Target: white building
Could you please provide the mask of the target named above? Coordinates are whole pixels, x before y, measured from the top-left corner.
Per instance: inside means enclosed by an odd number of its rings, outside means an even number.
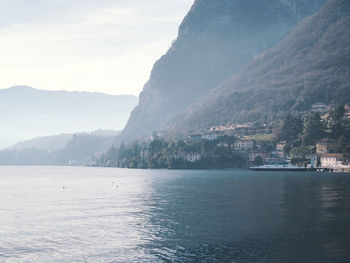
[[[284,151],[286,147],[287,143],[286,141],[283,141],[276,144],[276,150],[279,151]]]
[[[276,144],[276,155],[281,158],[283,158],[285,155],[285,149],[287,144],[286,141],[283,141]]]
[[[328,106],[324,104],[319,102],[320,103],[316,103],[312,105],[311,111],[314,112],[326,112],[328,107]]]
[[[342,163],[342,162],[344,159],[340,153],[331,153],[329,154],[324,154],[320,156],[320,166],[324,168],[334,168],[343,166]]]
[[[210,133],[212,134],[204,134],[202,135],[202,139],[212,141],[218,140],[218,135],[214,133]]]
[[[237,151],[248,151],[254,148],[255,141],[253,140],[241,140],[234,142],[234,150]]]
[[[189,162],[194,163],[201,160],[201,155],[198,153],[190,153],[185,155],[185,160]]]
[[[188,162],[194,163],[201,160],[201,154],[197,153],[183,153],[179,154],[175,154],[174,158],[177,159],[181,159]]]

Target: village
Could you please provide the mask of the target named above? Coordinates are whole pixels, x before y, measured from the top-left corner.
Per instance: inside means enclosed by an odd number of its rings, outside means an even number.
[[[288,163],[299,167],[303,167],[310,171],[350,172],[350,145],[349,141],[350,129],[350,107],[346,105],[325,105],[321,103],[315,103],[309,111],[294,116],[289,113],[284,119],[263,123],[251,122],[228,125],[214,126],[205,131],[192,134],[181,140],[175,141],[167,141],[157,132],[145,142],[141,143],[136,142],[128,145],[123,144],[118,148],[113,148],[98,161],[98,166],[112,166],[134,168],[198,169],[245,168],[266,165]]]
[[[229,147],[234,153],[239,154],[247,161],[247,166],[267,164],[274,164],[286,162],[290,162],[297,159],[303,159],[303,163],[296,163],[299,165],[306,165],[308,170],[342,172],[350,172],[350,157],[338,152],[337,153],[338,144],[335,139],[323,138],[317,141],[313,148],[313,152],[298,154],[290,154],[287,150],[288,141],[278,141],[278,132],[273,124],[254,127],[252,122],[227,126],[216,126],[209,129],[208,133],[194,134],[189,136],[189,140],[194,141],[204,140],[215,141],[219,141],[220,137],[225,136],[232,136],[238,139],[232,144],[222,143],[217,145],[225,147]],[[317,103],[312,106],[310,112],[305,112],[304,115],[315,113],[319,113],[321,118],[325,123],[330,122],[330,113],[336,109],[336,105],[326,105],[321,103]],[[344,105],[344,115],[341,122],[350,123],[350,106]],[[201,157],[199,153],[194,153],[183,156],[187,161],[193,162],[198,161]]]

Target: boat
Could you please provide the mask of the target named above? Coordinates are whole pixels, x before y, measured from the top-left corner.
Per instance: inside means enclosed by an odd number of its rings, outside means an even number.
[[[278,162],[273,162],[269,161],[269,158],[266,159],[266,164],[264,165],[250,167],[249,169],[255,171],[307,171],[307,168],[305,167],[296,166],[285,160],[281,161],[280,159]]]

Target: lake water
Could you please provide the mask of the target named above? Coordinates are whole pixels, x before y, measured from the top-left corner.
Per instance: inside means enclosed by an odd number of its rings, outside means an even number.
[[[296,263],[350,262],[350,175],[332,174],[233,171],[165,171],[67,167],[0,167],[0,262],[236,262]]]

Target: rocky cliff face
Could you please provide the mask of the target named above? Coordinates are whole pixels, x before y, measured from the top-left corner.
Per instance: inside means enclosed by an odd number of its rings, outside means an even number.
[[[238,74],[234,75],[195,104],[184,114],[178,117],[172,128],[182,132],[190,132],[196,129],[205,129],[213,125],[259,120],[263,120],[280,116],[290,111],[308,111],[313,103],[322,102],[326,104],[337,103],[350,103],[350,0],[329,0],[318,13],[307,19],[296,28],[292,33],[276,46],[260,55],[244,67]]]
[[[173,116],[182,112],[191,104],[196,101],[226,78],[235,73],[246,63],[263,51],[271,47],[278,42],[302,19],[318,10],[326,0],[196,0],[193,6],[180,27],[178,37],[167,53],[155,63],[151,76],[140,95],[139,104],[134,110],[123,133],[123,137],[131,139],[150,134],[155,130],[163,129]]]

